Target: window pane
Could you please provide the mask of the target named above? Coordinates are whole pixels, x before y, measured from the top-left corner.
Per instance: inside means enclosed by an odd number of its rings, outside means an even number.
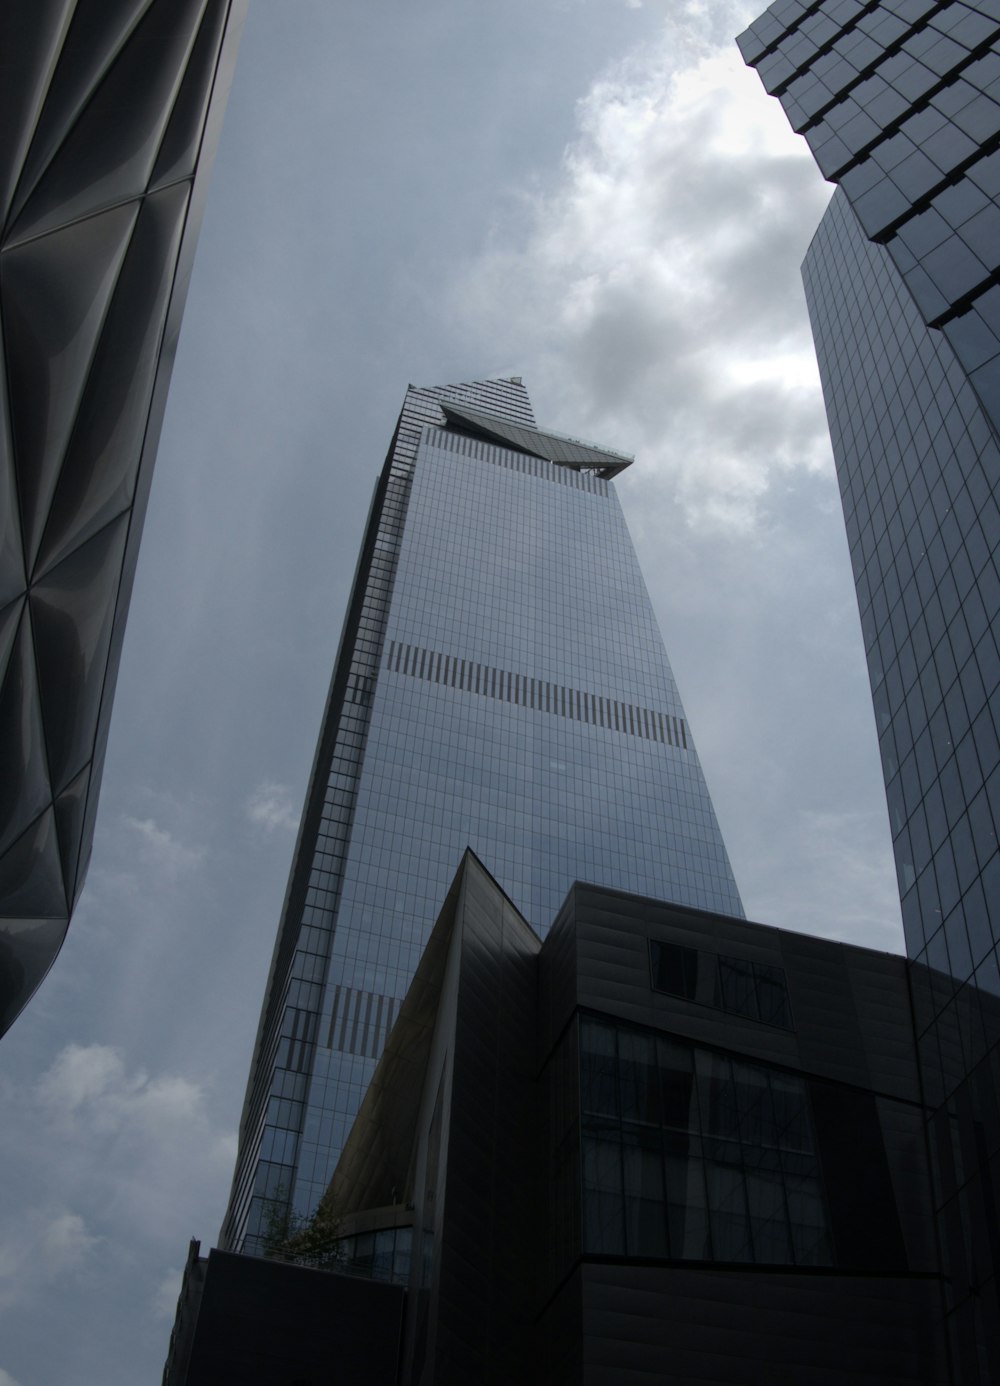
[[[585,1020],[581,1025],[581,1099],[584,1113],[612,1116],[618,1116],[618,1078],[615,1051],[615,1032],[613,1028]]]
[[[753,1253],[749,1230],[744,1182],[741,1169],[729,1159],[725,1163],[716,1160],[708,1161],[706,1168],[713,1259],[727,1261],[753,1261]],[[738,1158],[738,1151],[735,1146],[728,1153]]]
[[[759,1017],[753,973],[753,965],[749,962],[739,959],[720,957],[718,961],[719,965],[719,979],[721,998],[721,1008],[731,1013],[757,1020]]]
[[[655,1037],[641,1032],[622,1030],[619,1035],[619,1069],[621,1110],[622,1120],[660,1125],[660,1106]]]
[[[825,1211],[817,1180],[786,1175],[785,1182],[795,1260],[798,1265],[828,1265],[833,1263],[826,1227]]]
[[[689,1152],[686,1140],[677,1140],[672,1143],[668,1137],[664,1163],[667,1194],[669,1253],[674,1258],[705,1260],[711,1258],[711,1248],[709,1240],[703,1162],[696,1152]]]
[[[623,1163],[627,1254],[631,1256],[663,1256],[667,1254],[663,1166],[659,1132],[641,1128],[623,1128]]]
[[[650,944],[654,989],[676,996],[694,1000],[697,987],[698,951],[693,948],[659,942],[651,940]]]
[[[700,1128],[692,1062],[693,1052],[690,1047],[660,1038],[657,1042],[657,1052],[661,1105],[663,1124],[667,1129],[697,1132]]]
[[[784,973],[784,969],[764,964],[754,964],[754,970],[760,1021],[792,1030],[791,1016]]]
[[[746,1173],[746,1186],[755,1259],[760,1264],[790,1264],[793,1258],[782,1176],[780,1171],[759,1170]]]
[[[620,1254],[624,1252],[621,1146],[618,1140],[585,1135],[583,1141],[584,1215],[584,1249],[588,1251]]]

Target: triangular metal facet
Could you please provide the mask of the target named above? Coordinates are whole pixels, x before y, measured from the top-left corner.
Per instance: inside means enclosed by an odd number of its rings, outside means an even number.
[[[24,591],[27,581],[23,558],[20,512],[11,441],[11,423],[7,406],[6,375],[3,362],[2,339],[0,339],[0,608]]]
[[[91,96],[152,0],[91,0],[91,3],[76,4],[68,30],[63,37],[54,72],[51,76],[11,209],[11,220],[16,218],[49,164],[86,106]],[[10,4],[4,8],[28,10],[31,6]],[[54,0],[42,0],[49,8]]]
[[[93,756],[129,518],[124,514],[57,566],[33,587],[29,599],[32,612],[40,698],[53,790],[57,795]]]
[[[167,121],[187,63],[205,0],[155,0],[127,41],[44,172],[12,226],[13,239],[31,238],[66,222],[141,196],[145,192]]]
[[[0,897],[4,902],[5,913],[16,916],[48,918],[68,914],[54,813],[50,806],[0,857]]]
[[[51,799],[35,668],[30,615],[25,605],[0,690],[0,764],[4,768],[0,780],[0,852],[10,845],[44,809]]]
[[[149,183],[150,189],[155,189],[177,180],[193,176],[203,133],[206,108],[211,97],[223,32],[229,9],[228,0],[209,0],[208,5],[164,134]]]
[[[3,324],[7,356],[14,455],[28,569],[32,568],[72,424],[138,210],[135,206],[117,208],[8,251],[2,257]]]
[[[57,954],[65,937],[68,922],[64,916],[51,919],[0,917],[0,1037],[6,1032],[45,976]]]
[[[76,0],[32,0],[31,4],[8,3],[0,6],[0,54],[16,55],[16,60],[6,63],[0,89],[0,129],[5,133],[0,145],[0,226],[6,223],[11,202],[27,152],[34,137],[38,119]]]
[[[14,647],[25,598],[21,597],[0,609],[0,686],[2,686],[5,678],[8,664]]]
[[[64,884],[68,908],[73,909],[83,880],[78,880],[81,847],[90,777],[89,766],[61,793],[55,803],[55,811]]]
[[[160,347],[191,184],[180,183],[144,200],[87,380],[52,501],[35,568],[36,581],[131,504],[146,437],[150,403],[160,359]]]

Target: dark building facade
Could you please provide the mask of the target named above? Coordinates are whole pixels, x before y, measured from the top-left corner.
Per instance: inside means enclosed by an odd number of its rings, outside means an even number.
[[[742,910],[699,762],[612,481],[629,457],[536,427],[523,383],[514,378],[424,389],[410,388],[376,489],[325,714],[273,959],[241,1126],[239,1158],[221,1244],[228,1250],[260,1251],[279,1208],[309,1217],[326,1188],[463,851],[470,845],[493,865],[504,888],[542,932],[573,881],[580,878],[738,916]]]
[[[13,1022],[58,953],[86,875],[119,656],[151,474],[207,183],[246,7],[245,0],[7,0],[0,14],[0,327],[0,794],[0,1034]]]
[[[255,1260],[281,1304],[292,1304],[291,1279],[312,1276],[309,1295],[328,1296],[333,1324],[354,1273],[405,1290],[405,1312],[387,1298],[385,1342],[397,1346],[400,1386],[524,1382],[602,1386],[645,1381],[722,1386],[945,1383],[949,1380],[921,1092],[904,960],[599,887],[574,884],[543,943],[470,851],[444,903],[318,1215],[331,1239],[304,1252],[301,1233],[271,1250],[314,1267]],[[243,1345],[225,1304],[242,1257],[189,1267],[208,1287],[177,1331],[166,1386],[200,1383],[192,1368],[211,1359],[226,1383]],[[263,1303],[259,1314],[279,1360],[285,1338],[291,1362],[311,1311],[270,1314]],[[356,1337],[372,1335],[371,1319],[359,1311]]]
[[[808,141],[824,175],[839,185],[802,267],[844,507],[879,734],[913,989],[948,1290],[947,1309],[955,1381],[974,1384],[1000,1380],[997,1207],[1000,1188],[996,998],[1000,991],[1000,645],[1000,78],[1000,7],[992,0],[940,4],[919,0],[801,5],[774,4],[740,40],[741,49]]]

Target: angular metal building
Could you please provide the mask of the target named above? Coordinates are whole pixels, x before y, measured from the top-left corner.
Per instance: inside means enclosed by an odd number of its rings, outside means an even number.
[[[210,170],[247,0],[8,0],[0,12],[0,360],[0,859],[0,1033],[7,1029],[42,979],[59,949],[86,875],[119,656],[155,453]]]
[[[276,1380],[327,1381],[332,1370],[359,1386],[611,1386],[647,1382],[662,1386],[842,1386],[947,1386],[947,1354],[936,1312],[942,1291],[905,959],[590,885],[573,885],[543,942],[470,851],[447,894],[314,1226],[271,1246],[267,1260],[191,1248],[163,1386],[268,1386]]]
[[[1000,1247],[996,1232],[1000,1190],[1000,1036],[994,999],[1000,994],[1000,240],[1000,6],[996,0],[887,0],[866,6],[851,0],[779,0],[740,39],[742,51],[808,142],[824,175],[839,186],[807,255],[803,271],[843,503],[881,749],[911,975],[941,1240],[947,1271],[943,1309],[950,1344],[952,1380],[971,1386],[1000,1380]]]
[[[276,1218],[310,1215],[323,1195],[462,853],[472,846],[536,928],[544,930],[577,878],[737,916],[742,908],[688,726],[612,481],[631,458],[536,427],[524,385],[515,378],[408,391],[375,496],[336,664],[269,978],[241,1127],[238,1165],[221,1243],[225,1250],[262,1250]]]

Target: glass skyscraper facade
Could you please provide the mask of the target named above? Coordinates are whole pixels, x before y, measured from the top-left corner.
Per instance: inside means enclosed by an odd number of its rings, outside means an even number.
[[[631,459],[536,427],[524,386],[515,378],[409,391],[373,502],[313,770],[266,995],[241,1130],[240,1152],[222,1246],[254,1252],[286,1213],[308,1217],[322,1197],[450,882],[467,846],[476,851],[537,930],[544,931],[577,879],[739,917],[742,907],[688,726],[612,481]]]
[[[810,6],[782,0],[740,38],[742,51],[810,144],[822,172],[839,186],[802,267],[846,518],[882,755],[916,1015],[941,1240],[947,1273],[946,1311],[955,1381],[983,1384],[1000,1379],[997,1213],[1000,1190],[1000,1038],[993,999],[1000,994],[1000,507],[1000,9],[995,0],[887,0],[875,5],[833,0]]]

